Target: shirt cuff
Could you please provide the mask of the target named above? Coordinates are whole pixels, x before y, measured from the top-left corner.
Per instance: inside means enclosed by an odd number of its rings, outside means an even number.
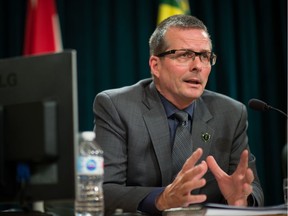
[[[144,212],[149,214],[150,215],[160,215],[163,213],[157,209],[155,203],[156,198],[163,192],[165,188],[164,187],[162,188],[158,188],[149,193],[139,204],[138,207],[138,211]]]

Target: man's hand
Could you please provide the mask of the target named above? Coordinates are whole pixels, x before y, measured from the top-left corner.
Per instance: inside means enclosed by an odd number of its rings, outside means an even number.
[[[203,177],[203,176],[207,171],[208,167],[205,161],[203,161],[199,164],[195,166],[195,165],[200,158],[203,153],[203,150],[199,148],[187,159],[181,170],[178,174],[173,182],[165,188],[165,190],[161,194],[156,201],[156,206],[158,210],[162,211],[166,209],[178,207],[186,207],[190,204],[195,203],[200,203],[206,201],[206,195],[202,194],[198,195],[191,195],[191,191],[195,189],[203,187],[207,183]]]
[[[209,168],[214,175],[216,179],[220,189],[224,197],[227,201],[229,205],[242,206],[247,206],[247,197],[252,193],[253,189],[251,185],[254,179],[253,171],[248,167],[248,150],[244,150],[241,155],[240,161],[234,173],[230,176],[225,173],[218,165],[213,156],[208,156],[206,160]]]

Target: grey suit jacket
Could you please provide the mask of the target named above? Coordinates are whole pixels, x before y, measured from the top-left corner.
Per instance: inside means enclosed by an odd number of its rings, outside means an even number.
[[[141,200],[157,187],[164,187],[172,182],[171,146],[168,122],[166,114],[152,79],[145,79],[132,86],[101,92],[96,96],[93,107],[95,118],[95,124],[96,140],[104,151],[104,185],[103,183],[106,216],[112,214],[116,208],[120,208],[127,212],[135,212]],[[199,162],[206,159],[207,155],[213,155],[221,168],[229,174],[233,173],[237,166],[241,152],[245,149],[249,149],[247,134],[247,111],[244,105],[226,96],[206,90],[196,102],[194,113],[192,129],[192,141],[193,149],[203,148],[203,155]],[[207,195],[207,202],[223,203],[223,198],[220,192],[216,180],[209,170],[204,176],[208,184],[202,188],[191,192],[195,194],[203,193]],[[253,184],[253,196],[258,205],[263,205],[263,193],[257,175],[254,156],[250,153],[249,165],[253,170],[255,177]],[[203,139],[204,134],[210,135],[210,139]]]

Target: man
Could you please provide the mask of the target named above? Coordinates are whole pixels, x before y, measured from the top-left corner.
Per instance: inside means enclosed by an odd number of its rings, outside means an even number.
[[[140,81],[134,85],[113,90],[108,90],[98,94],[95,99],[94,106],[96,139],[104,151],[104,194],[106,215],[111,215],[118,207],[126,212],[134,212],[139,211],[154,215],[160,214],[163,210],[176,207],[185,207],[195,203],[210,202],[241,206],[254,205],[263,205],[263,193],[257,175],[254,156],[249,151],[247,132],[247,112],[244,105],[228,97],[205,89],[212,66],[216,61],[216,56],[212,51],[212,43],[206,27],[199,19],[188,15],[175,15],[164,20],[156,29],[149,40],[150,50],[149,64],[153,78]],[[176,140],[176,129],[179,125],[184,126],[189,131],[181,154],[187,154],[184,158],[172,155],[181,148],[176,143],[184,143]],[[177,111],[185,111],[190,118],[181,123],[177,116]]]

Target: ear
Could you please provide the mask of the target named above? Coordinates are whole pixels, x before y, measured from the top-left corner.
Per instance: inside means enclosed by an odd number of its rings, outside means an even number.
[[[149,60],[149,64],[150,66],[151,72],[154,76],[159,77],[160,73],[159,75],[159,70],[161,66],[161,63],[159,57],[154,56],[150,56]]]

